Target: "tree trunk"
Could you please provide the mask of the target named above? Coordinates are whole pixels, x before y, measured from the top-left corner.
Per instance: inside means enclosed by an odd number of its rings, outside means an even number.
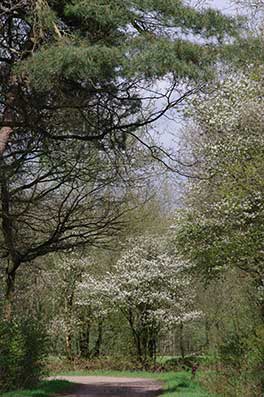
[[[185,356],[184,342],[183,331],[183,324],[181,321],[180,326],[180,348],[181,356],[184,360]]]
[[[66,355],[68,360],[72,360],[72,336],[71,331],[67,330],[66,333],[65,337],[65,341]]]
[[[14,117],[14,105],[16,94],[16,77],[11,75],[10,74],[8,79],[9,87],[9,91],[6,96],[5,104],[5,108],[3,113],[2,122],[1,121],[2,126],[0,129],[0,156],[2,156],[5,151],[6,148],[11,135],[12,135],[13,131]]]
[[[141,343],[142,355],[144,365],[146,362],[147,364],[148,354],[148,345],[149,339],[148,330],[146,328],[143,328],[142,332],[141,330]]]
[[[66,354],[68,359],[71,360],[73,359],[72,348],[72,335],[73,337],[72,326],[73,307],[74,295],[75,291],[73,287],[73,289],[69,291],[66,291],[65,295],[65,303],[64,301],[65,309],[65,313],[67,326],[66,331],[65,340]]]
[[[16,249],[14,235],[13,219],[12,214],[10,210],[10,197],[9,188],[6,165],[4,161],[3,156],[0,155],[0,183],[1,203],[2,231],[4,239],[5,247],[7,251],[7,261],[8,261],[6,269],[6,288],[5,297],[4,314],[6,319],[10,320],[12,316],[12,309],[14,293],[15,285],[15,280],[16,272],[19,267],[21,263],[19,254]]]
[[[98,324],[98,334],[94,349],[93,357],[96,358],[98,358],[100,354],[102,342],[103,340],[102,336],[103,334],[103,323],[101,319]]]
[[[10,272],[9,273],[7,269],[6,284],[6,289],[4,307],[4,318],[9,321],[12,319],[13,307],[14,296],[15,286],[15,281],[16,271]]]
[[[208,349],[209,347],[210,339],[209,335],[210,329],[210,325],[208,319],[206,319],[205,324],[205,348]]]
[[[83,326],[80,337],[80,357],[87,359],[90,357],[90,352],[89,348],[90,342],[90,322],[86,322]]]
[[[6,148],[11,135],[13,131],[13,128],[9,127],[5,126],[7,127],[2,127],[0,130],[0,154],[1,156],[4,152]]]
[[[133,338],[134,342],[135,351],[136,351],[137,360],[141,363],[143,362],[143,358],[141,344],[141,338],[139,333],[135,328],[133,318],[133,314],[131,308],[128,312],[128,316],[127,318],[129,323]]]
[[[156,343],[156,336],[154,332],[152,332],[148,344],[148,351],[149,357],[153,363],[156,363],[156,352],[157,348]]]

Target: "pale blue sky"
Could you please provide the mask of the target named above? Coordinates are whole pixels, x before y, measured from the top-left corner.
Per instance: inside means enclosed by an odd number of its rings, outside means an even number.
[[[206,0],[204,4],[210,7],[216,8],[220,10],[225,13],[230,14],[235,14],[238,8],[234,1],[222,0]]]
[[[212,4],[212,6],[217,8],[222,9],[222,10],[230,7],[230,3],[229,1],[221,0],[210,0],[212,1],[207,1],[207,4],[211,6]]]
[[[179,137],[178,131],[182,124],[181,120],[177,116],[178,112],[174,111],[171,115],[171,119],[167,119],[164,117],[157,122],[155,128],[157,133],[158,130],[160,134],[160,141],[167,146],[177,147],[177,141]],[[216,8],[220,10],[226,14],[230,14],[235,15],[238,11],[238,7],[234,1],[224,0],[190,0],[190,3],[195,6],[209,7]],[[157,88],[161,88],[162,91],[166,85],[163,81],[163,83],[158,83]]]

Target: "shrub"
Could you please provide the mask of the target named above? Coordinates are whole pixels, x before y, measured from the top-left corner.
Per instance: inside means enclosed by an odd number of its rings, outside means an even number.
[[[231,367],[235,369],[237,368],[239,369],[246,353],[246,345],[243,339],[240,335],[233,333],[235,334],[226,335],[223,342],[219,347],[219,357],[221,362],[227,367]]]
[[[218,363],[213,370],[203,380],[204,384],[211,392],[219,394],[226,397],[257,397],[264,396],[264,377],[263,373],[264,363],[264,327],[260,324],[247,335],[242,336],[235,334],[231,334],[227,335],[222,344],[218,346]]]
[[[43,359],[45,355],[47,338],[40,324],[34,320],[25,319],[21,320],[15,319],[11,321],[3,320],[0,323],[0,390],[3,391],[35,386],[44,372]]]

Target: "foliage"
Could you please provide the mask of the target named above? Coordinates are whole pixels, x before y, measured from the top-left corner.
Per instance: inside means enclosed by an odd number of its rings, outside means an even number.
[[[236,20],[212,9],[196,9],[180,1],[176,2],[160,0],[139,2],[134,0],[125,2],[111,0],[93,1],[69,0],[48,2],[44,0],[13,2],[1,9],[1,25],[4,39],[0,41],[1,62],[4,66],[2,74],[0,91],[6,105],[1,112],[4,123],[6,117],[11,118],[8,123],[14,136],[32,137],[39,142],[43,139],[53,142],[78,141],[96,142],[101,148],[123,148],[129,136],[135,137],[135,130],[162,115],[164,110],[149,114],[149,106],[153,101],[157,103],[155,94],[150,96],[150,88],[157,79],[169,74],[173,81],[172,88],[181,80],[190,81],[208,78],[210,65],[215,61],[220,43],[236,36],[239,26]],[[17,121],[9,106],[7,98],[14,102]],[[170,89],[163,97],[173,102]],[[13,45],[6,49],[6,41]],[[189,37],[199,38],[195,43]]]
[[[261,286],[261,262],[263,226],[261,221],[263,214],[262,200],[263,194],[263,160],[262,156],[263,144],[262,125],[263,127],[262,113],[263,101],[261,80],[254,80],[247,76],[235,76],[222,81],[219,89],[213,89],[211,93],[200,102],[194,116],[197,124],[196,131],[202,134],[197,139],[197,147],[196,154],[199,159],[199,168],[197,172],[202,179],[194,184],[186,216],[185,228],[179,228],[179,234],[185,242],[184,252],[205,270],[212,271],[220,270],[230,266],[236,266],[241,270],[250,272]]]
[[[264,377],[262,373],[264,345],[263,344],[263,325],[260,325],[253,330],[253,332],[247,334],[241,335],[233,333],[225,335],[225,339],[219,346],[218,357],[218,361],[223,366],[218,373],[216,373],[212,376],[212,381],[215,381],[215,385],[211,383],[210,389],[228,396],[238,396],[242,395],[246,397],[256,396],[257,397],[262,394]]]
[[[133,239],[128,244],[129,248],[124,251],[117,263],[113,265],[112,271],[107,273],[102,280],[86,276],[80,286],[79,301],[80,305],[90,304],[95,300],[99,306],[97,311],[102,313],[110,308],[121,311],[130,326],[138,359],[144,363],[149,359],[155,359],[157,340],[162,330],[169,328],[178,323],[196,319],[201,315],[193,307],[194,292],[191,288],[190,280],[184,272],[188,266],[178,258],[173,252],[169,253],[169,246],[165,235],[162,239],[154,234]]]
[[[256,335],[256,331],[263,323],[263,192],[263,84],[261,69],[248,68],[247,72],[234,74],[224,78],[211,88],[211,92],[196,98],[192,105],[193,125],[189,128],[195,138],[190,142],[192,157],[196,156],[197,162],[195,173],[198,180],[190,184],[186,199],[187,209],[180,214],[176,228],[176,239],[183,255],[194,263],[208,280],[226,280],[226,274],[231,281],[232,273],[236,275],[237,279],[233,279],[234,291],[239,291],[236,284],[240,281],[242,288],[238,295],[244,297],[246,304],[244,308],[251,306],[252,312],[239,309],[239,301],[234,301],[234,292],[231,296],[230,309],[227,305],[226,313],[232,310],[231,301],[235,303],[236,310],[244,317],[229,319],[230,325],[226,322],[225,334],[221,336],[216,346],[218,362],[225,370],[216,376],[221,380],[214,383],[219,387],[214,389],[229,396],[244,396],[261,395],[263,384],[260,369],[263,365],[263,356],[256,353],[254,348],[249,348],[249,342]],[[226,316],[223,312],[220,325]]]
[[[0,324],[0,390],[4,391],[36,386],[44,372],[44,365],[43,360],[46,354],[47,342],[45,332],[40,324],[33,319],[13,319],[12,321],[2,320]]]
[[[211,9],[199,11],[181,2],[147,1],[139,2],[103,1],[99,3],[95,1],[87,2],[76,0],[73,2],[65,1],[61,6],[57,1],[40,10],[40,14],[47,11],[48,6],[54,18],[52,26],[45,26],[43,33],[45,44],[36,49],[34,56],[23,61],[19,70],[28,74],[35,86],[42,89],[53,88],[57,83],[61,86],[63,79],[78,80],[95,83],[113,80],[117,77],[135,76],[148,78],[159,77],[169,72],[173,72],[180,77],[195,77],[205,75],[201,65],[206,65],[210,54],[203,45],[192,44],[190,40],[186,39],[179,40],[176,33],[178,29],[185,35],[191,33],[206,40],[211,37],[221,40],[227,35],[234,35],[236,31],[236,22],[231,18],[226,17]],[[57,26],[61,36],[54,34],[53,24]],[[167,35],[170,29],[172,34]]]
[[[30,268],[33,277],[26,277],[22,272],[18,272],[16,297],[19,307],[24,313],[28,311],[41,314],[48,326],[48,331],[50,338],[50,354],[66,355],[75,361],[93,359],[100,354],[101,358],[110,355],[114,360],[124,355],[126,360],[127,356],[133,349],[131,338],[131,332],[125,318],[120,311],[114,312],[109,308],[109,304],[102,306],[101,301],[92,289],[86,293],[85,304],[80,304],[80,296],[79,283],[87,277],[91,277],[99,280],[103,279],[108,271],[113,270],[113,266],[120,257],[128,243],[128,236],[138,236],[154,232],[165,233],[168,227],[168,215],[160,210],[160,203],[153,199],[141,205],[143,198],[131,197],[135,209],[128,211],[123,218],[122,233],[116,238],[112,238],[107,250],[95,247],[87,252],[83,250],[71,250],[62,255],[57,253],[42,259],[37,272],[33,263]]]
[[[46,278],[49,278],[51,289],[56,282],[56,291],[54,295],[49,295],[45,304],[54,306],[54,310],[53,314],[49,319],[50,323],[49,332],[51,339],[55,344],[54,349],[66,354],[69,359],[79,356],[88,359],[100,354],[101,341],[102,323],[107,313],[102,312],[100,303],[91,298],[86,306],[82,307],[78,304],[78,292],[79,284],[84,277],[88,274],[100,274],[99,266],[95,269],[93,256],[81,258],[79,254],[68,253],[68,255],[64,255],[59,258],[54,257],[54,268],[49,270],[46,274]],[[98,331],[98,336],[94,341],[94,333]],[[61,349],[61,344],[66,347]]]
[[[197,9],[180,1],[148,0],[141,1],[25,0],[11,0],[0,5],[0,156],[1,218],[0,243],[1,271],[6,282],[5,292],[1,294],[7,302],[5,313],[6,321],[11,321],[10,334],[3,324],[4,339],[7,346],[4,379],[12,382],[14,375],[11,362],[15,357],[19,370],[16,382],[22,383],[22,373],[31,368],[42,350],[41,340],[39,353],[28,347],[28,340],[37,340],[37,336],[21,323],[16,326],[12,321],[12,305],[18,301],[15,289],[16,278],[27,286],[32,278],[44,275],[45,281],[26,292],[21,306],[28,311],[43,311],[41,298],[35,306],[34,295],[44,283],[51,284],[52,272],[38,273],[36,267],[47,263],[39,259],[54,253],[96,246],[109,247],[111,238],[121,231],[123,212],[130,207],[125,205],[132,198],[126,186],[140,187],[141,176],[148,168],[150,155],[164,163],[163,158],[174,159],[145,134],[144,128],[156,121],[170,109],[184,101],[193,91],[184,88],[208,79],[213,75],[211,66],[215,63],[222,44],[234,40],[238,36],[239,25],[235,19],[209,9]],[[50,310],[48,293],[44,298],[46,304],[44,316],[50,321],[59,305],[58,317],[53,319],[53,326],[65,339],[67,355],[71,357],[74,331],[77,335],[75,350],[90,356],[89,342],[91,323],[98,325],[98,337],[95,345],[97,354],[101,342],[102,321],[109,315],[109,300],[113,299],[128,321],[138,346],[139,357],[143,346],[144,355],[155,356],[157,335],[167,326],[191,319],[197,315],[191,308],[193,299],[190,282],[181,262],[174,261],[173,256],[158,252],[159,239],[155,239],[156,247],[150,240],[141,242],[125,254],[107,275],[110,289],[104,283],[102,291],[106,293],[98,298],[98,291],[86,291],[86,302],[76,298],[76,286],[87,271],[78,263],[64,263],[56,269],[53,286],[57,282],[60,291],[58,298]],[[166,76],[166,87],[160,94],[155,84]],[[99,274],[88,274],[87,286],[97,282]],[[141,300],[135,292],[138,286],[144,286]],[[129,271],[136,281],[130,290]],[[27,306],[25,296],[30,296],[31,307]],[[123,296],[131,298],[132,306],[128,306],[128,299],[122,300]],[[38,377],[37,373],[29,379],[33,381]],[[23,381],[28,382],[26,371]],[[148,285],[152,294],[148,298]],[[36,363],[36,372],[41,370]]]
[[[0,6],[0,95],[2,105],[0,109],[0,138],[1,232],[1,264],[7,273],[6,292],[6,316],[11,317],[16,275],[21,266],[53,252],[108,243],[109,237],[120,231],[120,218],[123,213],[123,203],[127,200],[125,182],[132,184],[131,175],[126,171],[133,169],[133,162],[141,172],[151,156],[163,162],[165,151],[150,138],[142,139],[143,129],[161,117],[170,109],[183,101],[192,91],[188,90],[175,98],[174,89],[181,82],[188,83],[208,78],[210,67],[215,60],[221,43],[237,35],[238,25],[234,18],[228,17],[210,9],[198,10],[182,2],[146,1],[142,2],[106,0],[98,1],[65,0],[61,1],[31,0],[11,1]],[[157,94],[156,82],[167,76],[166,88]],[[199,37],[194,44],[189,37]]]

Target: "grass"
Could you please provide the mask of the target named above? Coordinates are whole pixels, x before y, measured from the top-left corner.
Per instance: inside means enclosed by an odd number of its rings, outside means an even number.
[[[165,373],[160,375],[159,379],[163,380],[165,384],[165,388],[164,392],[163,397],[211,397],[206,391],[202,389],[199,383],[199,379],[198,378],[194,381],[190,379],[191,375],[185,372],[179,372],[175,373],[170,371],[169,373]]]
[[[191,374],[185,371],[177,372],[172,372],[158,373],[139,371],[118,371],[102,370],[86,371],[72,371],[62,372],[58,375],[71,376],[86,376],[90,375],[97,376],[128,377],[132,377],[149,378],[158,380],[164,382],[164,391],[161,397],[214,397],[203,390],[200,385],[198,376],[194,381],[191,378]]]
[[[41,382],[39,386],[37,388],[29,390],[24,390],[8,392],[1,395],[1,397],[52,397],[60,393],[64,393],[69,392],[71,391],[73,387],[73,383],[63,380],[53,380],[49,381],[45,381]]]

